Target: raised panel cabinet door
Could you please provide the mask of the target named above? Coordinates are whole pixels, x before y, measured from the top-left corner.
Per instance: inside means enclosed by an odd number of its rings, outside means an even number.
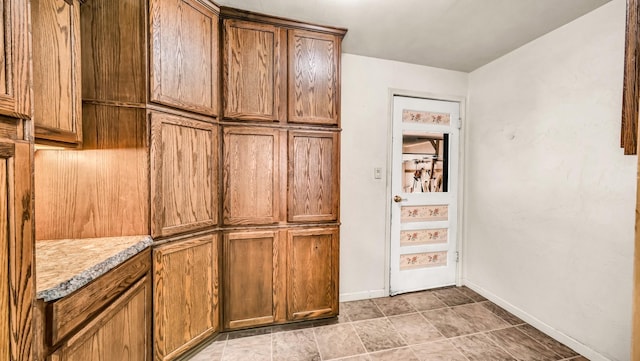
[[[223,218],[225,224],[268,224],[278,222],[279,216],[280,136],[280,131],[276,129],[237,127],[224,127],[223,132],[223,206]]]
[[[340,38],[336,36],[297,29],[289,31],[289,51],[288,84],[289,100],[288,104],[289,116],[288,121],[295,123],[305,123],[327,125],[339,125],[340,82],[339,59],[341,53],[340,46]]]
[[[70,143],[82,143],[81,111],[80,42],[80,4],[78,0],[69,1],[65,0],[34,0],[31,5],[33,26],[32,44],[33,54],[33,92],[35,133],[37,138]]]
[[[217,125],[159,112],[151,112],[151,232],[153,237],[167,236],[205,228],[216,225],[218,221],[217,184],[218,145]]]
[[[285,113],[283,107],[286,101],[286,87],[280,82],[286,74],[286,30],[270,25],[230,19],[225,19],[223,30],[223,116],[227,118],[247,120],[270,121],[277,121]]]
[[[279,247],[279,231],[250,231],[248,232],[238,232],[225,234],[223,248],[224,259],[223,267],[224,281],[223,285],[224,313],[224,325],[226,329],[241,328],[273,323],[280,318],[278,314],[284,311],[282,299],[284,295],[282,283],[281,267],[285,263],[277,259],[283,254]]]
[[[218,99],[218,54],[219,50],[218,27],[218,8],[207,0],[150,0],[151,54],[150,76],[151,90],[151,101],[207,115],[217,115]]]
[[[338,227],[297,230],[289,230],[288,236],[287,309],[288,320],[297,320],[335,316],[338,312],[338,278],[339,254]]]
[[[0,114],[12,117],[23,118],[29,118],[31,114],[30,93],[30,64],[29,37],[30,33],[29,24],[29,0],[0,0]]]
[[[151,286],[149,276],[145,276],[79,331],[63,343],[62,347],[49,357],[51,361],[85,361],[89,360],[112,361],[132,360],[151,361]]]
[[[215,332],[219,330],[218,295],[219,284],[218,275],[218,235],[214,234],[168,243],[153,250],[154,302],[154,360],[173,360],[195,345]]]
[[[339,205],[339,134],[335,132],[313,131],[289,131],[289,140],[288,207],[287,205],[288,220],[292,222],[307,222],[334,221],[338,219]]]
[[[32,302],[35,296],[33,273],[33,255],[34,241],[32,229],[33,209],[31,146],[27,143],[0,140],[0,201],[0,257],[0,315],[0,360],[17,361],[33,360],[32,349],[33,328],[32,321]]]

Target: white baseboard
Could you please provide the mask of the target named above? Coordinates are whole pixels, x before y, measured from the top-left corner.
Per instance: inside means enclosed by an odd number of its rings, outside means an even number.
[[[557,330],[551,326],[541,321],[532,315],[524,311],[478,285],[466,279],[462,279],[462,283],[479,294],[518,317],[549,336],[571,348],[585,357],[592,361],[612,361],[598,352],[567,335]]]
[[[362,300],[367,299],[384,297],[389,296],[388,291],[382,289],[380,290],[373,290],[360,292],[348,293],[340,293],[339,298],[340,302],[344,302]]]

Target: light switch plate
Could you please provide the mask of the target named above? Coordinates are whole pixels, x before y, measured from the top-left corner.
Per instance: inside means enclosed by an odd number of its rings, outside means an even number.
[[[382,168],[378,167],[374,168],[374,179],[382,179]]]

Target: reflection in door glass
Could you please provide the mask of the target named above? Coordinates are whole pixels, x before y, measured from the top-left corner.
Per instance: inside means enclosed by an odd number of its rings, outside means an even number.
[[[448,159],[449,135],[445,133],[433,133],[417,132],[403,132],[403,139],[402,151],[403,161],[403,193],[448,192]]]

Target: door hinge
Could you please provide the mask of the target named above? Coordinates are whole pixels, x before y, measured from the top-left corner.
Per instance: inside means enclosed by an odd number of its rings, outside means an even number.
[[[462,118],[459,118],[458,127],[459,131],[462,127],[462,120],[463,122]]]
[[[460,256],[459,251],[456,251],[456,263],[459,262]]]

